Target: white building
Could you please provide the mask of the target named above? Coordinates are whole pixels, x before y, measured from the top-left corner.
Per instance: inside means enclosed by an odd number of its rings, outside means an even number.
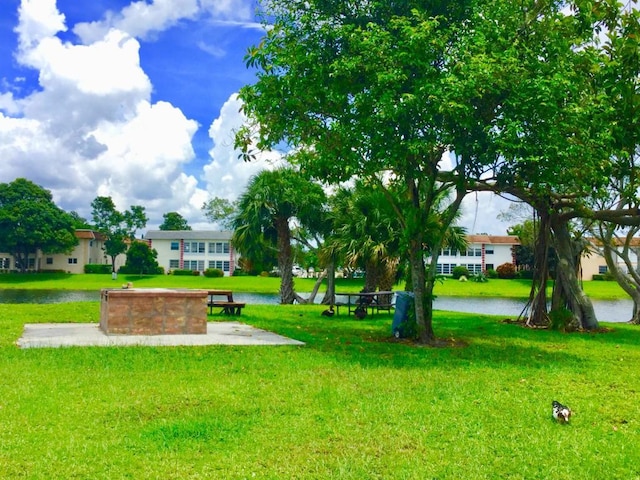
[[[201,272],[211,268],[215,268],[223,271],[225,276],[232,275],[238,264],[239,257],[230,242],[233,232],[229,231],[205,231],[183,230],[175,231],[149,230],[144,238],[158,254],[157,260],[159,265],[164,268],[167,273],[172,270],[180,269],[191,270]]]
[[[495,270],[499,266],[505,263],[511,263],[515,265],[515,256],[513,247],[520,244],[519,240],[517,236],[473,235],[467,235],[468,247],[466,251],[458,251],[446,248],[441,250],[437,266],[437,273],[442,274],[452,274],[453,270],[456,266],[464,266],[473,274],[484,272],[491,269]]]

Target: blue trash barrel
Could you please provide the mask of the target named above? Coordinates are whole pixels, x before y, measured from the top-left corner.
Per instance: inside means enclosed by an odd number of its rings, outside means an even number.
[[[405,335],[405,327],[408,320],[408,314],[410,309],[414,308],[414,292],[401,291],[396,293],[395,310],[392,325],[392,333],[395,338],[403,338]]]

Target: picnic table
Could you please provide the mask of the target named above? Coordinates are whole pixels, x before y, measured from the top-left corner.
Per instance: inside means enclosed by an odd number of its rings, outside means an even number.
[[[235,302],[233,299],[233,294],[231,290],[208,290],[208,300],[209,314],[212,314],[214,308],[221,308],[220,313],[224,313],[226,315],[240,315],[242,310],[246,305],[245,303]],[[215,300],[219,297],[225,298],[227,300]]]
[[[347,303],[335,302],[336,310],[339,315],[339,306],[346,306],[348,311],[348,315],[355,313],[357,309],[364,310],[365,313],[369,312],[373,314],[382,310],[390,312],[394,306],[393,302],[394,292],[390,291],[375,291],[377,292],[336,293],[336,297],[340,296],[347,298]]]

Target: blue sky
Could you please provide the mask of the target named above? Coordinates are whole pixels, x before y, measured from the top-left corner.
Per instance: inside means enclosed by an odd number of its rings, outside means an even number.
[[[98,195],[111,196],[120,210],[134,205],[144,205],[150,219],[148,228],[157,228],[165,212],[179,211],[193,228],[212,229],[200,211],[203,203],[214,196],[235,200],[253,174],[280,161],[279,152],[265,152],[255,164],[242,163],[233,149],[233,131],[242,124],[241,105],[235,96],[242,86],[254,80],[254,72],[246,68],[243,58],[249,46],[257,44],[265,32],[255,19],[256,0],[87,0],[3,0],[0,22],[0,182],[8,182],[23,176],[50,190],[59,206],[90,219],[90,202]],[[505,234],[504,227],[493,219],[505,204],[484,196],[478,215],[474,198],[470,198],[461,223],[474,232]]]

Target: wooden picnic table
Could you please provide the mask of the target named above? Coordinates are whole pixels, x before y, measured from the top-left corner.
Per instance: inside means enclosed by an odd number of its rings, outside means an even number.
[[[354,313],[358,308],[363,309],[365,313],[367,312],[374,313],[382,310],[390,312],[394,306],[393,303],[394,291],[377,291],[375,292],[363,292],[335,293],[336,297],[340,296],[347,297],[347,302],[345,303],[336,302],[336,310],[339,315],[339,306],[346,306],[348,310],[348,315]]]
[[[242,310],[246,305],[245,303],[235,302],[233,299],[233,294],[231,290],[208,290],[208,300],[209,314],[212,314],[214,308],[221,308],[221,313],[228,315],[240,315]],[[216,297],[222,297],[227,299],[225,300],[215,300]]]

